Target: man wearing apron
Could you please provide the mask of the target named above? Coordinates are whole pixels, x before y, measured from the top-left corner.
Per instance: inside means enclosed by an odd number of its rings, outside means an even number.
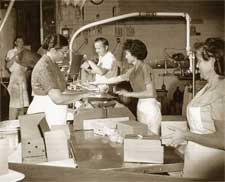
[[[107,84],[111,84],[118,83],[124,81],[129,81],[134,92],[129,92],[125,90],[117,91],[116,93],[123,96],[128,97],[133,97],[138,98],[137,113],[137,120],[143,123],[148,125],[148,128],[152,134],[160,135],[161,114],[160,107],[160,103],[156,99],[156,93],[154,83],[153,73],[151,68],[148,64],[144,63],[144,60],[147,56],[147,49],[145,45],[142,41],[138,40],[127,40],[124,44],[125,56],[128,61],[128,63],[134,66],[124,74],[117,77],[111,78],[104,82],[96,82],[96,84],[106,83]]]

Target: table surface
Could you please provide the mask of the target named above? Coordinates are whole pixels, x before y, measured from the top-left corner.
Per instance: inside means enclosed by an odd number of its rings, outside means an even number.
[[[9,168],[25,174],[25,181],[28,182],[63,182],[61,181],[72,182],[76,181],[83,182],[129,182],[147,182],[151,181],[158,182],[184,182],[199,181],[195,179],[188,179],[177,177],[172,177],[167,175],[145,174],[145,172],[156,173],[159,171],[163,172],[163,167],[165,166],[170,168],[172,164],[181,164],[179,167],[180,169],[183,161],[179,156],[175,154],[173,148],[165,148],[165,164],[146,164],[124,163],[123,160],[123,149],[122,144],[113,143],[106,137],[94,135],[93,131],[71,131],[71,142],[74,148],[75,154],[76,159],[79,167],[75,169],[74,168],[70,168],[47,166],[38,165],[30,164],[20,164],[10,163]]]
[[[94,134],[91,130],[82,130],[78,131],[71,131],[71,139],[74,150],[76,161],[79,168],[100,169],[106,169],[127,168],[140,167],[158,165],[160,164],[138,163],[131,163],[123,161],[123,144],[115,143],[110,141],[110,139],[106,136],[102,136]],[[178,155],[174,152],[176,151],[172,148],[166,147],[164,149],[164,164],[183,163],[183,159]]]
[[[165,176],[161,175],[143,174],[126,172],[110,171],[105,171],[93,169],[81,169],[67,168],[47,166],[36,165],[26,164],[14,164],[9,164],[9,168],[25,174],[25,181],[28,182],[151,182],[190,182],[203,181],[201,180],[188,179],[182,178]]]

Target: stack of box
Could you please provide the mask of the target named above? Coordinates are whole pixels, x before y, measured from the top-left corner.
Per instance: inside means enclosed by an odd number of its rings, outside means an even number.
[[[163,163],[164,155],[164,147],[162,146],[161,145],[160,137],[158,136],[149,136],[143,137],[141,138],[136,135],[126,135],[125,139],[124,140],[124,161],[127,162],[133,162],[152,163]]]
[[[22,152],[22,159],[24,163],[40,163],[53,161],[57,161],[70,160],[69,155],[68,140],[69,136],[68,132],[69,132],[68,126],[60,126],[54,127],[53,126],[54,130],[50,129],[47,122],[45,118],[45,113],[34,113],[36,114],[31,114],[20,116],[19,118],[21,130]]]

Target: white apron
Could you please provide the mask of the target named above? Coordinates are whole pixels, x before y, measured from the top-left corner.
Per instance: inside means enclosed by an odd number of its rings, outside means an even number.
[[[15,62],[14,62],[12,66],[10,68],[11,76],[10,74],[10,79],[8,87],[8,91],[10,96],[10,100],[9,107],[12,108],[19,108],[28,107],[29,105],[29,101],[27,87],[27,82],[25,73],[26,71],[26,67],[22,66]]]
[[[46,116],[46,119],[49,125],[49,126],[54,125],[64,125],[66,124],[67,116],[67,105],[58,105],[54,103],[48,95],[44,96],[34,96],[33,100],[28,109],[27,114],[37,113],[40,112],[44,112]]]
[[[140,122],[148,125],[148,129],[155,134],[159,135],[160,133],[161,116],[160,103],[154,98],[149,98],[145,99],[140,99],[138,100],[137,109],[137,120]]]
[[[188,141],[188,143],[185,150],[184,168],[183,173],[183,177],[195,178],[216,179],[221,179],[221,176],[224,176],[224,151],[222,150],[211,148],[198,144],[194,142]],[[215,131],[215,127],[213,122],[209,120],[204,120],[204,123],[202,119],[203,117],[211,118],[207,115],[211,113],[210,108],[211,110],[210,105],[201,106],[201,107],[194,106],[190,103],[187,108],[187,115],[190,128],[190,131],[194,133],[201,134],[206,134],[211,133]],[[201,96],[201,93],[197,95],[196,94],[196,99],[200,94]]]

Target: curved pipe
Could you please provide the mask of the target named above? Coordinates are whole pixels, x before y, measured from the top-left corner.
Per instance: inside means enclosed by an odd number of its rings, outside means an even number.
[[[15,0],[11,0],[9,5],[7,9],[7,11],[2,23],[1,22],[0,28],[0,32],[1,32],[7,20],[12,8],[14,4]]]
[[[70,53],[70,68],[69,66],[68,72],[70,72],[70,70],[72,59],[72,54],[73,50],[72,49],[75,38],[83,31],[92,27],[98,26],[99,25],[106,24],[112,22],[118,21],[120,20],[129,18],[134,17],[153,17],[157,16],[166,17],[184,17],[186,20],[186,49],[188,56],[190,53],[190,25],[191,19],[188,13],[182,13],[176,12],[178,13],[172,12],[155,12],[151,13],[143,12],[133,12],[135,13],[130,13],[102,20],[91,23],[84,26],[80,28],[74,33],[72,37],[69,45]]]

